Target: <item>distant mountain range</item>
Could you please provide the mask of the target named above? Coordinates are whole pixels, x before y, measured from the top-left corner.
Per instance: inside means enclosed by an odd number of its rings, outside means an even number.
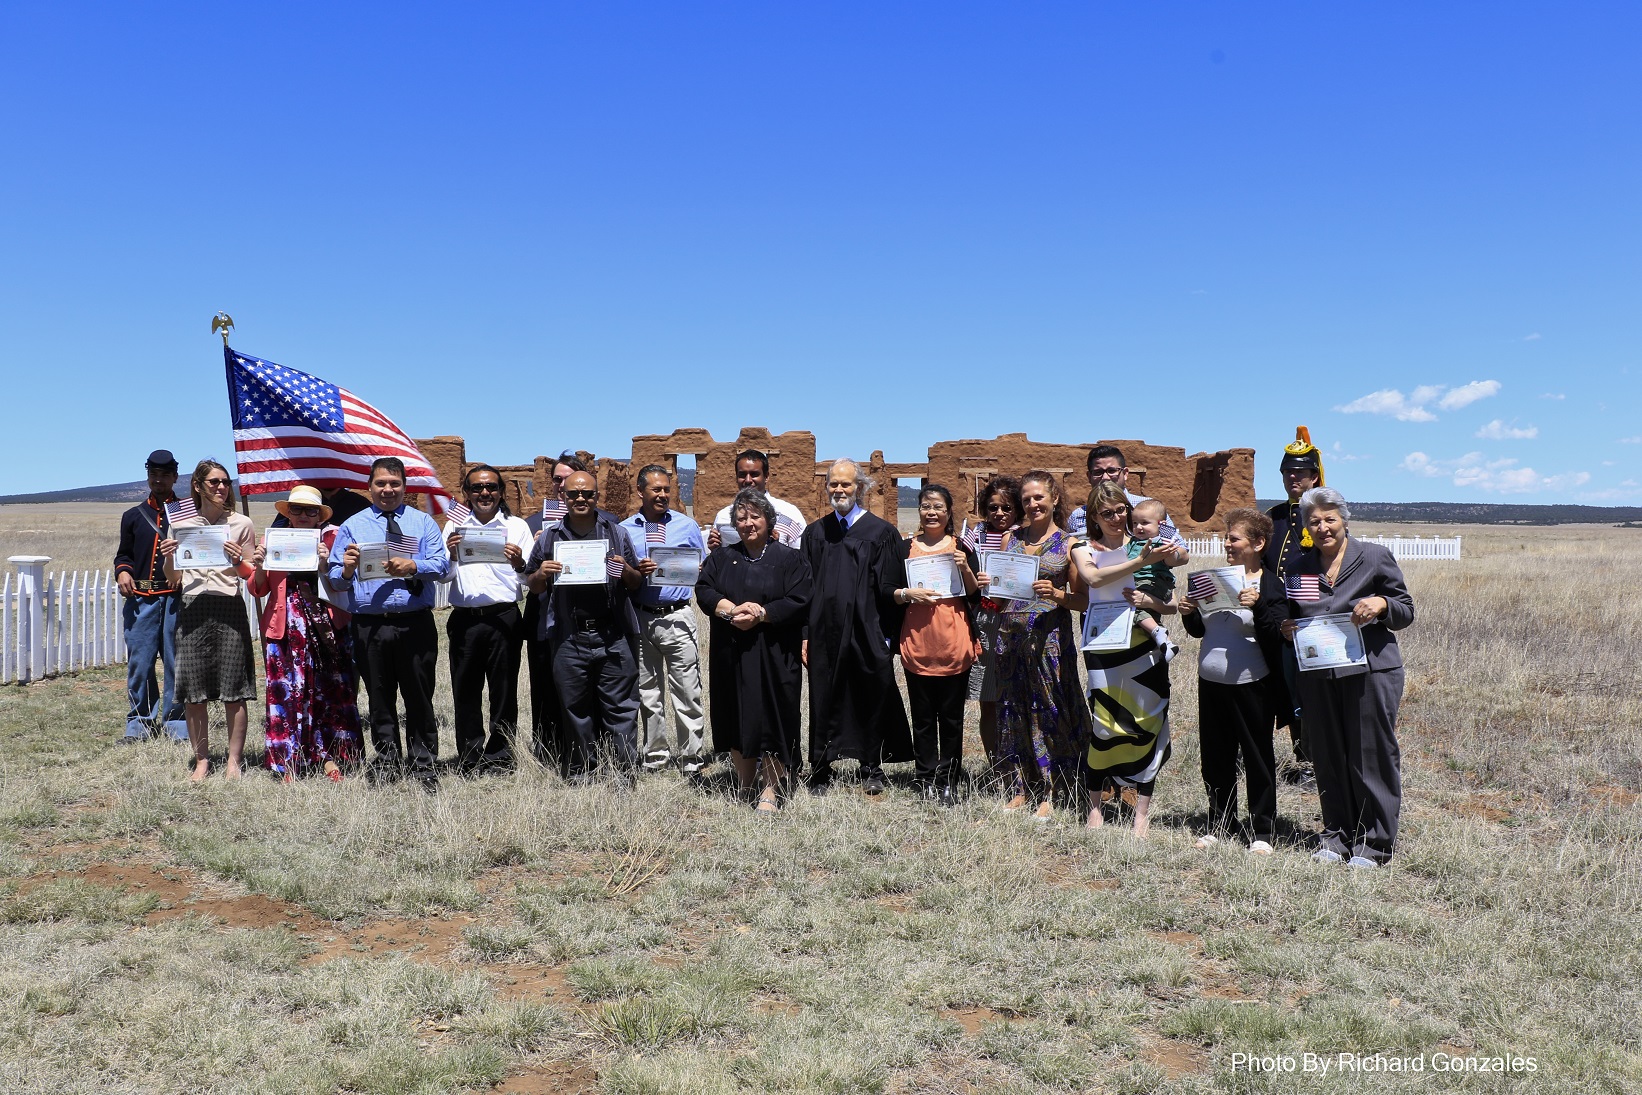
[[[1605,524],[1642,524],[1642,507],[1610,507],[1563,504],[1548,505],[1435,502],[1351,502],[1354,519],[1391,523],[1556,525],[1580,523]],[[67,502],[137,502],[147,495],[146,480],[28,494],[0,496],[0,504],[33,504]],[[688,505],[693,494],[694,469],[681,469],[679,486],[680,502]],[[917,506],[917,488],[898,487],[898,503],[903,509]],[[1278,503],[1277,499],[1261,499],[1257,503],[1263,510]]]

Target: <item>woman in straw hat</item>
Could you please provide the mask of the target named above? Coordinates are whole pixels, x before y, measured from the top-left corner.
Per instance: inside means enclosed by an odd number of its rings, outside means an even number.
[[[334,783],[342,780],[342,766],[357,763],[362,755],[362,734],[357,708],[349,614],[334,601],[346,595],[332,591],[318,571],[266,570],[270,560],[265,538],[261,562],[250,582],[251,592],[266,599],[260,621],[265,650],[266,702],[266,757],[269,768],[287,782],[302,774],[321,771]],[[319,530],[318,557],[327,557],[338,528],[328,523],[332,513],[317,489],[306,485],[294,488],[276,507],[294,530]]]

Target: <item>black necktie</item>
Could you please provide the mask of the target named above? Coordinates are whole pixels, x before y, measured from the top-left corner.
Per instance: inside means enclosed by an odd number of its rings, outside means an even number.
[[[387,535],[390,543],[390,554],[392,545],[404,539],[401,528],[394,513],[390,512],[385,514]],[[407,587],[412,596],[418,596],[423,590],[423,581],[417,577],[406,580]]]

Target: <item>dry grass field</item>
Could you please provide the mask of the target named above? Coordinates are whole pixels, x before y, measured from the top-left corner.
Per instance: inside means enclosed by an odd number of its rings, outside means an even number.
[[[1642,1090],[1642,812],[1641,533],[1601,528],[1466,529],[1466,560],[1406,567],[1420,615],[1405,639],[1403,839],[1389,870],[1360,872],[1310,863],[1303,841],[1316,824],[1316,797],[1285,787],[1280,805],[1297,841],[1265,859],[1231,846],[1192,848],[1205,803],[1197,766],[1193,643],[1174,664],[1176,755],[1161,775],[1150,840],[1003,815],[984,794],[941,812],[898,788],[873,801],[848,786],[826,799],[799,798],[773,823],[674,774],[644,777],[635,789],[570,787],[535,767],[506,778],[445,781],[441,792],[251,779],[189,788],[178,746],[115,747],[124,716],[123,673],[98,672],[0,691],[0,1084],[4,1092],[1268,1092],[1305,1091],[1628,1092]],[[2,507],[0,548],[106,567],[114,512]],[[1439,1071],[1450,1059],[1532,1058],[1533,1072]],[[1423,1072],[1341,1071],[1342,1052],[1382,1065],[1418,1061]],[[1307,1052],[1329,1062],[1327,1073],[1303,1072]],[[1297,1071],[1251,1070],[1242,1054]]]

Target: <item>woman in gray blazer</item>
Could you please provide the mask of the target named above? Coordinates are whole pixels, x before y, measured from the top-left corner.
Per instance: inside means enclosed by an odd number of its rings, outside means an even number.
[[[1300,703],[1307,715],[1307,736],[1314,762],[1323,819],[1322,843],[1312,859],[1329,863],[1347,861],[1352,867],[1378,867],[1390,859],[1396,838],[1401,797],[1400,754],[1394,726],[1404,687],[1404,670],[1395,633],[1414,621],[1414,606],[1397,563],[1388,548],[1349,537],[1350,508],[1338,491],[1319,486],[1302,494],[1299,511],[1318,549],[1288,578],[1289,618],[1281,628],[1292,643],[1297,619],[1348,612],[1362,634],[1366,665],[1299,672]]]

